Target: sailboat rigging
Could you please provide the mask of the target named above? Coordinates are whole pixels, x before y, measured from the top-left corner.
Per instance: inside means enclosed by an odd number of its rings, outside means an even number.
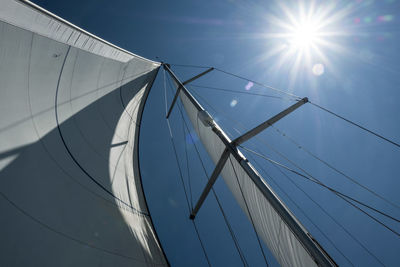
[[[0,192],[2,215],[0,222],[2,254],[0,265],[11,266],[37,265],[44,266],[167,266],[172,265],[160,239],[146,198],[153,190],[144,191],[142,177],[144,172],[139,161],[139,139],[143,137],[143,119],[145,105],[157,77],[163,74],[165,109],[165,115],[174,157],[187,204],[186,222],[192,225],[206,262],[211,267],[214,263],[199,226],[206,201],[212,194],[243,266],[250,265],[215,186],[222,179],[246,217],[254,233],[264,264],[268,267],[273,260],[282,266],[337,266],[345,262],[354,266],[352,262],[301,208],[300,203],[285,203],[291,197],[272,177],[267,166],[272,166],[294,185],[299,186],[285,171],[323,188],[396,236],[400,235],[394,224],[400,221],[395,215],[325,182],[271,146],[264,144],[288,163],[281,162],[264,154],[263,150],[250,146],[264,131],[273,131],[284,137],[297,147],[360,188],[394,208],[399,208],[398,204],[365,185],[301,145],[277,126],[277,122],[309,105],[338,118],[397,148],[400,146],[397,142],[344,117],[313,101],[214,67],[180,65],[206,69],[183,82],[171,67],[179,65],[149,60],[118,47],[74,25],[27,0],[0,0],[0,104],[4,110],[0,115]],[[200,88],[240,94],[230,89],[192,84],[197,80],[215,71],[269,89],[278,95],[249,92],[239,92],[255,96],[289,100],[293,103],[251,128],[240,125],[235,135],[230,134],[214,116],[215,109],[194,88]],[[193,152],[198,158],[207,181],[197,194],[193,193],[190,175],[188,144],[192,145]],[[184,141],[186,167],[182,167],[171,121],[175,114],[180,114],[183,136],[191,141]],[[301,212],[343,258],[337,259],[307,228],[292,210],[293,205]],[[360,246],[380,264],[384,263],[305,191],[297,187]],[[212,173],[208,173],[196,143],[196,138],[200,141],[212,167]],[[167,85],[172,83],[172,100],[167,99]],[[269,165],[260,164],[254,157],[263,158]],[[186,170],[189,184],[185,181]]]
[[[366,204],[327,186],[300,167],[295,165],[298,168],[302,171],[305,175],[260,154],[239,144],[238,147],[243,149],[263,158],[276,165],[292,172],[299,176],[307,179],[329,190],[345,201],[350,205],[364,213],[373,220],[374,220],[398,236],[398,232],[358,206],[359,205],[378,213],[398,223],[398,219]],[[195,215],[214,182],[226,161],[228,149],[225,149],[218,160],[214,159],[216,166],[196,206],[192,209],[190,218],[194,219]],[[215,123],[208,113],[203,110],[200,105],[193,100],[185,102],[196,103],[193,105],[198,107],[199,111],[196,122],[191,118],[193,126],[202,140],[201,133],[205,134],[203,129],[203,131],[195,128],[203,125],[207,127],[214,126]],[[259,133],[261,128],[273,127],[273,123],[271,121],[277,120],[278,116],[283,116],[284,111],[267,121],[238,137],[233,142],[225,141],[225,145],[232,144],[247,138],[249,136],[255,136],[254,132]],[[394,207],[397,207],[394,203],[370,189],[360,184],[359,186],[380,198]],[[177,91],[174,98],[175,101],[177,96],[184,87],[187,90],[182,83],[176,81],[177,78],[171,75],[176,84]],[[308,102],[307,99],[299,99],[301,100],[287,110],[293,110],[305,103]],[[396,143],[369,130],[366,131],[392,144],[396,144]],[[321,265],[337,264],[327,255],[329,262],[325,262]],[[357,183],[355,180],[342,173],[340,173],[353,182]],[[218,130],[213,129],[217,136],[222,136],[222,140],[226,135],[218,135]],[[181,94],[187,97],[192,97],[186,90],[186,93]],[[346,120],[348,122],[362,129],[363,127],[359,127],[356,123]],[[332,112],[328,112],[340,118],[341,116]],[[292,262],[286,266],[292,266],[296,264]],[[253,223],[252,215],[248,215],[250,219]],[[245,200],[241,188],[242,199]],[[383,263],[377,258],[375,259],[383,265]],[[347,260],[351,263],[349,259],[341,253]],[[169,69],[168,64],[163,68]],[[237,179],[237,175],[234,168],[233,170]],[[171,107],[176,102],[172,101]],[[249,214],[248,207],[245,211]],[[285,265],[281,260],[280,265]],[[199,119],[203,124],[199,124]],[[207,143],[203,139],[202,143]],[[208,87],[200,86],[199,87],[207,88]],[[296,145],[301,149],[303,147]],[[302,261],[300,265],[305,264]],[[275,130],[279,132],[279,128]],[[311,237],[313,241],[317,241]],[[170,113],[171,108],[170,108],[168,113]],[[240,189],[240,183],[238,182],[239,187]],[[316,243],[318,247],[320,245]],[[333,167],[328,164],[328,166]],[[320,247],[324,253],[323,249]]]
[[[260,210],[250,210],[245,199],[249,199],[250,195],[245,196],[240,186],[241,195],[237,195],[236,200],[244,202],[246,209],[241,208],[248,213],[249,217],[256,227],[258,233],[267,233],[263,238],[271,250],[277,249],[273,253],[282,266],[311,266],[316,263],[316,266],[333,266],[337,265],[326,254],[313,239],[309,233],[305,231],[304,227],[294,218],[280,200],[254,169],[240,153],[235,147],[244,142],[271,125],[289,113],[307,102],[307,97],[301,100],[284,111],[232,141],[227,136],[211,117],[200,105],[170,70],[168,65],[164,64],[164,67],[169,73],[177,85],[177,91],[176,95],[180,94],[181,99],[194,127],[197,133],[213,159],[216,165],[215,169],[210,179],[197,204],[191,214],[191,219],[193,219],[220,172],[224,172],[225,179],[239,178],[237,174],[240,172],[242,183],[245,183],[246,179],[253,183],[248,186],[246,194],[259,194],[260,202],[264,201],[263,206]],[[281,233],[281,235],[274,235],[268,233],[268,229]],[[232,192],[238,191],[233,184],[227,182],[231,187]],[[264,217],[260,214],[269,214],[269,218]],[[226,165],[228,158],[231,165]],[[287,249],[285,254],[280,251],[285,249]],[[231,162],[235,160],[236,166]],[[202,124],[197,123],[199,119]],[[282,225],[282,219],[285,225]],[[231,169],[226,168],[230,166]],[[257,221],[253,220],[255,217]],[[295,242],[302,242],[298,244]]]

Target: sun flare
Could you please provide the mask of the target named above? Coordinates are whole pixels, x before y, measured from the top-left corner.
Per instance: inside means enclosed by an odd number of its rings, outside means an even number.
[[[293,45],[298,48],[306,48],[310,46],[315,44],[318,34],[317,26],[316,23],[310,22],[304,22],[295,27],[292,33],[290,34],[292,35],[289,42]]]
[[[267,42],[267,51],[258,59],[261,61],[271,60],[272,64],[270,66],[271,71],[281,74],[286,71],[288,75],[289,87],[295,84],[298,77],[308,77],[315,80],[317,76],[337,72],[330,59],[338,54],[343,55],[349,51],[342,44],[343,37],[350,36],[346,27],[344,27],[350,13],[352,12],[351,5],[344,6],[338,9],[334,3],[311,1],[293,1],[291,5],[281,1],[278,2],[278,8],[266,15],[267,28],[263,36]]]

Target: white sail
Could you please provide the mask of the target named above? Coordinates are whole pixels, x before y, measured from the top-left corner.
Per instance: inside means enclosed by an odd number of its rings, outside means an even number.
[[[168,265],[154,231],[143,193],[138,162],[138,139],[141,117],[146,98],[159,68],[159,63],[148,60],[127,52],[92,35],[26,1],[0,0],[0,206],[1,266],[151,266]]]
[[[242,209],[253,222],[256,230],[258,234],[264,241],[281,266],[293,267],[298,266],[317,266],[315,261],[299,241],[279,214],[265,197],[249,176],[235,157],[231,153],[221,173],[224,180]],[[185,93],[181,90],[179,95],[190,120],[195,130],[207,151],[216,165],[226,147],[222,141],[208,125],[203,124],[202,119],[203,115],[190,100]],[[272,193],[274,191],[266,184],[265,184]]]

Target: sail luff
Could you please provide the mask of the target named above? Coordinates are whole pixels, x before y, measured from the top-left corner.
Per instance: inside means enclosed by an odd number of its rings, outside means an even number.
[[[221,173],[223,178],[243,210],[249,218],[252,217],[255,221],[254,225],[258,234],[260,235],[276,258],[282,266],[334,266],[336,265],[326,253],[320,248],[319,244],[315,242],[310,234],[295,217],[248,161],[232,143],[228,137],[215,121],[211,119],[208,123],[203,123],[205,110],[180,81],[167,65],[163,65],[171,76],[177,88],[180,88],[179,95],[188,116],[195,130],[210,156],[216,165],[226,148],[229,149],[232,165],[226,163]],[[251,204],[249,210],[247,210],[243,197]],[[241,185],[236,184],[235,181],[239,181]],[[238,180],[232,178],[237,175]],[[243,190],[238,187],[241,186]]]

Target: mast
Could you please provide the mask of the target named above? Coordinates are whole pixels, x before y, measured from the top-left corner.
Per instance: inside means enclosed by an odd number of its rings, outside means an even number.
[[[167,71],[177,86],[177,90],[174,100],[179,95],[184,105],[186,111],[198,135],[205,146],[207,151],[216,165],[215,169],[210,178],[208,183],[190,217],[191,219],[195,218],[197,212],[220,173],[227,182],[238,201],[240,197],[231,181],[233,172],[237,178],[237,172],[242,171],[242,182],[253,183],[248,186],[254,186],[260,192],[254,197],[261,197],[262,201],[266,202],[265,206],[258,210],[254,208],[247,210],[243,208],[243,203],[239,203],[249,218],[253,221],[253,218],[266,221],[263,223],[255,222],[255,227],[257,232],[264,240],[280,264],[284,266],[308,266],[312,265],[323,266],[337,266],[334,261],[324,250],[273,191],[271,188],[237,148],[237,145],[242,143],[254,136],[299,107],[308,101],[307,97],[302,99],[292,106],[234,140],[232,142],[229,138],[208,113],[190,93],[183,84],[171,70],[167,64],[163,64],[164,69]],[[285,237],[276,233],[270,234],[265,234],[265,228],[276,227],[277,223],[263,213],[261,213],[267,211],[271,217],[281,220],[278,224],[280,229],[274,229],[275,231],[282,230],[281,222],[285,224],[288,230]],[[198,118],[202,123],[194,123]],[[243,191],[241,197],[246,201]],[[286,244],[291,248],[283,249]],[[175,101],[171,104],[170,111],[173,107]],[[299,243],[299,245],[294,244],[296,239]],[[231,165],[227,164],[229,158]],[[214,144],[207,144],[208,141]]]

